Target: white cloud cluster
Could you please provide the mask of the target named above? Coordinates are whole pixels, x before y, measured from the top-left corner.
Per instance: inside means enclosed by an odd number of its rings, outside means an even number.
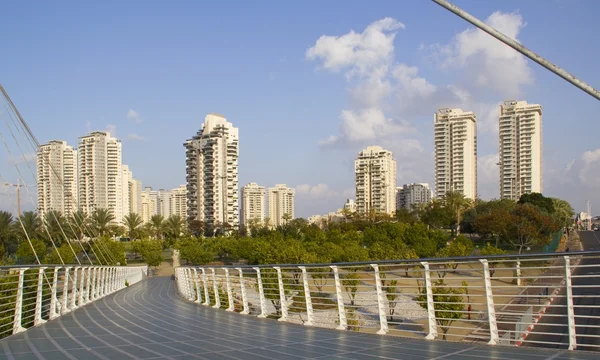
[[[319,198],[335,196],[338,195],[334,191],[330,189],[328,185],[323,183],[315,185],[303,184],[296,186],[296,195],[314,198]]]
[[[429,49],[430,58],[436,59],[440,71],[452,70],[458,79],[457,84],[437,85],[421,75],[417,66],[397,62],[395,43],[397,32],[405,27],[400,21],[390,18],[385,18],[369,24],[361,34],[354,31],[338,36],[322,35],[306,53],[306,59],[319,62],[319,68],[334,72],[343,72],[349,84],[349,106],[341,111],[339,132],[324,139],[320,143],[323,147],[349,143],[355,147],[375,142],[392,150],[398,158],[416,160],[402,166],[404,174],[412,174],[423,179],[425,174],[431,174],[422,163],[432,161],[430,154],[424,151],[415,127],[408,119],[432,114],[436,109],[444,107],[456,107],[475,112],[478,116],[479,143],[490,152],[497,152],[497,105],[505,98],[518,98],[524,86],[534,82],[532,72],[525,58],[512,49],[479,30],[469,28],[454,36],[449,44],[437,44],[424,48]],[[504,13],[496,11],[485,22],[516,39],[525,25],[522,16],[517,13]],[[480,160],[480,169],[486,172],[480,179],[494,184],[480,187],[485,193],[497,193],[497,167],[492,159],[497,158],[497,154],[486,155],[484,151]],[[489,101],[486,95],[492,96],[499,101]],[[482,133],[490,139],[482,138]]]
[[[591,187],[596,188],[600,187],[600,182],[597,180],[600,179],[600,149],[589,151],[585,151],[582,155],[581,159],[582,163],[579,174],[579,178],[582,184]]]
[[[34,151],[30,153],[24,153],[17,155],[9,155],[8,158],[8,162],[13,165],[30,164],[35,164],[35,163],[37,159],[37,155]]]
[[[132,109],[129,109],[127,113],[127,118],[133,121],[137,124],[141,124],[143,121],[139,113]]]
[[[479,29],[470,28],[457,35],[450,44],[442,46],[436,45],[439,55],[442,60],[441,64],[442,68],[454,69],[458,68],[470,70],[465,74],[470,77],[471,83],[476,86],[495,90],[499,96],[517,98],[520,94],[523,86],[530,85],[534,82],[533,73],[527,62],[526,58],[513,49],[507,46]],[[504,13],[497,10],[485,20],[486,23],[516,41],[520,32],[526,25],[520,13]]]

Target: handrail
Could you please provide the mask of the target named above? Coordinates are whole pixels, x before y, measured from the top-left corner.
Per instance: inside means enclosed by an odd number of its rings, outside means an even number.
[[[589,306],[600,299],[600,251],[575,251],[573,252],[392,260],[317,264],[221,265],[183,266],[175,268],[177,290],[187,300],[241,314],[248,314],[311,326],[430,339],[438,339],[518,346],[524,344],[600,351],[600,318]]]
[[[295,267],[299,266],[312,267],[345,266],[367,266],[371,264],[378,264],[413,263],[417,264],[424,261],[429,262],[441,262],[470,261],[482,259],[493,260],[531,259],[532,258],[549,258],[565,256],[591,256],[600,255],[600,250],[593,250],[589,251],[580,251],[564,252],[542,253],[508,254],[502,255],[472,256],[458,257],[436,258],[432,257],[428,258],[408,259],[386,260],[377,260],[354,262],[320,263],[300,264],[272,264],[250,265],[218,265],[218,267],[231,269],[240,268],[245,268],[252,269],[256,267],[262,268],[281,267]]]

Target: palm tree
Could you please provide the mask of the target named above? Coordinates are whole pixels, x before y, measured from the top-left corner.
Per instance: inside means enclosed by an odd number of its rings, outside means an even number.
[[[0,211],[0,242],[4,243],[6,241],[14,235],[13,221],[13,217],[11,213],[6,211]]]
[[[166,220],[165,225],[165,232],[168,237],[174,239],[180,237],[183,231],[184,224],[182,219],[181,216],[177,215],[172,215]]]
[[[30,240],[31,239],[40,239],[42,232],[42,222],[38,214],[32,211],[26,211],[19,216],[18,220],[14,222],[15,231],[20,240],[25,240],[28,236]]]
[[[283,221],[284,219],[284,224],[287,225],[288,223],[292,218],[291,214],[287,213],[284,213],[282,217]]]
[[[573,221],[574,211],[570,203],[564,200],[555,198],[551,198],[553,204],[554,210],[554,216],[557,221],[562,226],[569,226]]]
[[[80,241],[84,238],[86,231],[89,231],[89,219],[86,213],[81,210],[77,210],[70,216],[68,220],[70,224],[70,229],[72,233],[72,237]],[[93,237],[95,235],[89,234]]]
[[[151,216],[150,222],[152,231],[154,234],[156,239],[160,239],[162,238],[162,234],[164,230],[165,225],[164,220],[164,216],[159,214],[158,214]]]
[[[67,221],[63,216],[61,212],[56,210],[51,210],[46,213],[43,220],[44,224],[44,236],[49,245],[52,241],[56,246],[60,246],[62,242],[67,240],[67,233],[66,231],[68,226]]]
[[[448,191],[444,196],[443,200],[445,207],[449,209],[452,214],[456,216],[456,235],[460,234],[460,228],[461,216],[464,211],[470,208],[473,204],[472,200],[465,197],[465,195],[457,191]]]
[[[102,208],[95,210],[91,217],[92,228],[94,229],[95,235],[100,237],[108,233],[110,228],[109,226],[112,221],[114,221],[115,217],[110,209],[105,209]]]
[[[129,238],[133,240],[137,239],[139,234],[140,228],[143,224],[143,221],[140,215],[136,213],[130,213],[124,217],[121,223],[126,227]]]

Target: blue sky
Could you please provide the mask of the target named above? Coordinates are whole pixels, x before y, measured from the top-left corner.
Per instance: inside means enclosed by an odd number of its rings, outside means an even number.
[[[185,158],[182,143],[197,131],[208,112],[222,113],[240,129],[240,185],[253,181],[269,187],[281,182],[297,188],[297,217],[337,210],[347,198],[354,197],[353,161],[360,148],[377,144],[393,150],[398,164],[398,183],[433,181],[432,124],[436,108],[450,106],[474,111],[478,114],[479,192],[486,200],[497,196],[497,103],[507,99],[522,99],[543,105],[544,193],[569,200],[581,210],[587,197],[600,206],[597,178],[600,173],[600,125],[597,121],[597,101],[534,63],[528,61],[430,1],[301,1],[212,2],[106,1],[94,3],[70,1],[46,2],[23,1],[4,4],[0,26],[3,46],[0,79],[40,142],[61,138],[75,146],[78,137],[91,130],[111,129],[123,142],[123,160],[146,187],[173,188],[185,182]],[[600,86],[600,75],[597,71],[598,44],[596,16],[600,3],[594,0],[500,1],[454,0],[454,4],[493,25],[593,85]],[[6,181],[15,182],[18,176],[7,150],[0,147],[1,174]],[[0,207],[10,209],[14,196],[4,187]],[[26,193],[24,203],[32,206]]]

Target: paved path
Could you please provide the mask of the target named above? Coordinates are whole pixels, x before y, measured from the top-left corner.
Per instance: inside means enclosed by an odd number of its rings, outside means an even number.
[[[600,273],[600,258],[582,258],[580,266],[596,265],[591,267],[584,267],[576,269],[573,274],[572,283],[574,287],[573,296],[590,295],[596,295],[591,297],[574,298],[575,316],[578,349],[600,351],[600,328],[596,327],[600,325],[600,297],[598,297],[598,288],[600,288],[600,277],[596,276]],[[536,325],[532,333],[527,337],[527,341],[544,342],[568,343],[568,337],[566,299],[563,288],[558,294],[557,299]],[[579,234],[584,250],[600,250],[600,231],[581,231]],[[537,346],[550,347],[550,344],[523,343],[527,346]],[[576,276],[596,274],[592,277],[576,277]],[[565,348],[567,345],[557,345],[556,348]],[[576,286],[588,286],[579,288]]]
[[[334,359],[515,359],[541,360],[546,359],[597,359],[597,354],[590,353],[491,346],[408,339],[306,327],[231,313],[201,306],[183,300],[176,294],[174,281],[169,278],[156,277],[125,289],[43,325],[1,340],[0,359],[103,359],[107,360],[122,359]]]

